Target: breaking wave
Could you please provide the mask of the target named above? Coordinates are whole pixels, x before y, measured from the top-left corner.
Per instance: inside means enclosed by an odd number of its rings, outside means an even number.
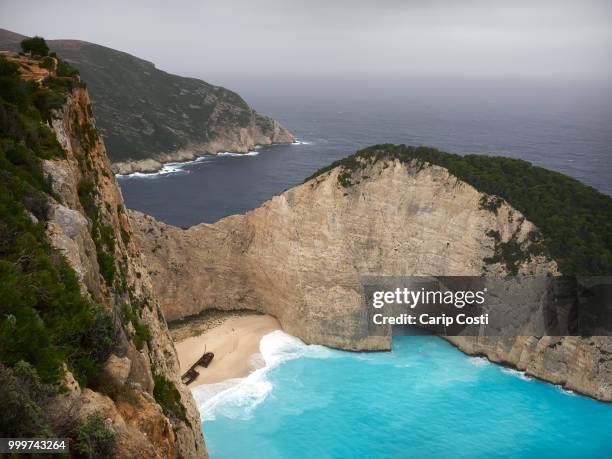
[[[315,345],[307,345],[297,338],[278,330],[265,335],[260,341],[260,353],[252,357],[252,366],[258,368],[245,378],[234,378],[214,384],[206,384],[195,387],[192,392],[200,412],[202,421],[212,421],[219,415],[232,419],[246,420],[251,418],[254,409],[263,402],[273,389],[273,385],[268,376],[269,371],[287,361],[303,357],[314,358],[328,358],[333,355],[333,351],[323,346]]]
[[[167,163],[163,164],[161,169],[157,171],[153,172],[136,172],[129,174],[117,174],[116,176],[119,178],[154,178],[160,176],[171,174],[182,173],[190,173],[182,168],[188,163]]]
[[[507,374],[518,377],[523,380],[526,381],[531,381],[534,379],[528,376],[527,376],[526,372],[506,367],[501,367],[501,371]]]
[[[469,357],[468,360],[471,364],[477,367],[483,367],[489,365],[490,363],[486,358],[477,356],[478,357]]]
[[[201,156],[193,160],[181,162],[169,162],[163,164],[160,170],[153,172],[136,172],[129,174],[116,174],[116,178],[154,178],[165,175],[181,173],[190,173],[190,171],[185,169],[188,166],[193,164],[200,163],[210,160],[212,157],[210,154],[205,156]]]
[[[257,151],[253,150],[246,153],[226,152],[221,152],[217,153],[217,156],[226,156],[235,157],[252,156],[256,156],[260,153]]]

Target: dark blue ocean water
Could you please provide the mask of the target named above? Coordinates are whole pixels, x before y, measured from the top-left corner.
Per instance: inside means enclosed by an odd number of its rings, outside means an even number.
[[[454,153],[484,153],[522,158],[539,165],[565,173],[608,194],[612,194],[612,89],[605,83],[549,82],[488,82],[431,80],[334,84],[324,88],[320,83],[309,85],[306,81],[299,88],[269,85],[264,87],[246,86],[240,91],[255,108],[282,121],[305,144],[264,147],[257,150],[258,155],[209,157],[198,162],[168,169],[173,172],[153,176],[120,178],[120,184],[128,207],[144,211],[168,223],[183,226],[215,221],[222,217],[254,208],[272,196],[301,182],[316,170],[361,148],[377,143],[401,143],[433,146]]]
[[[612,457],[612,406],[564,391],[558,387],[529,378],[518,372],[495,365],[480,357],[468,357],[440,338],[430,337],[394,337],[392,352],[368,354],[341,352],[317,346],[308,346],[278,331],[264,337],[261,343],[261,352],[267,365],[244,379],[195,388],[193,392],[201,411],[207,444],[211,459],[348,458],[607,458]]]

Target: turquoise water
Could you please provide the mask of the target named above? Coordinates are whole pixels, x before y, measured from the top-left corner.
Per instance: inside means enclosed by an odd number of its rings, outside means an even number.
[[[612,406],[564,391],[558,387],[528,378],[520,373],[491,364],[481,358],[467,357],[443,340],[433,337],[395,337],[391,353],[347,353],[316,346],[309,346],[281,332],[275,332],[263,338],[261,345],[262,360],[266,365],[244,379],[196,388],[194,393],[202,414],[204,431],[211,458],[382,458],[511,457],[530,458],[591,457],[595,458],[612,457]]]

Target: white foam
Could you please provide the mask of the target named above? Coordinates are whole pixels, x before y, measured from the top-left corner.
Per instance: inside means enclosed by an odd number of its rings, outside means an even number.
[[[246,153],[226,152],[221,152],[217,153],[217,156],[223,156],[238,157],[251,156],[255,156],[259,154],[259,152],[254,150]]]
[[[482,357],[469,357],[469,362],[473,365],[477,367],[481,367],[489,365],[490,363],[486,358]]]
[[[153,178],[169,174],[184,173],[190,173],[190,171],[183,169],[187,166],[194,164],[208,161],[214,157],[211,155],[203,155],[205,156],[200,156],[193,160],[181,162],[169,162],[163,164],[160,170],[153,172],[149,172],[145,173],[141,172],[136,172],[129,174],[116,174],[116,178]]]
[[[281,331],[277,330],[265,335],[260,342],[260,353],[251,357],[251,362],[261,366],[244,378],[235,378],[215,384],[200,385],[194,388],[192,392],[198,406],[202,421],[214,420],[218,416],[222,416],[232,419],[249,419],[252,415],[254,409],[263,402],[273,389],[273,384],[268,378],[269,371],[279,365],[287,361],[303,357],[314,358],[327,358],[333,356],[333,351],[319,345],[307,345],[300,340]]]
[[[115,175],[119,178],[154,178],[160,176],[179,173],[189,173],[189,171],[183,169],[184,166],[197,161],[198,160],[181,163],[175,162],[163,164],[161,169],[157,171],[148,173],[139,172],[135,172],[130,174],[125,175],[119,174]]]
[[[200,156],[193,160],[181,162],[171,162],[163,164],[160,170],[153,172],[136,172],[129,174],[116,174],[117,179],[134,178],[154,178],[165,175],[180,173],[190,173],[190,171],[183,169],[187,166],[212,160],[216,156],[244,157],[245,156],[255,156],[259,155],[259,151],[254,151],[260,148],[260,146],[256,146],[253,150],[245,153],[227,152],[220,152],[215,155],[206,155]]]
[[[292,145],[311,145],[312,143],[312,142],[297,140],[297,139],[292,142]]]
[[[501,367],[501,371],[510,375],[518,377],[523,380],[526,381],[531,381],[534,379],[528,376],[527,376],[525,372],[510,368],[506,367]]]
[[[231,379],[215,384],[197,386],[192,391],[200,412],[202,421],[213,421],[218,416],[223,416],[232,419],[239,419],[246,420],[251,418],[253,410],[265,399],[272,389],[272,384],[265,379],[262,369],[251,373],[248,377]]]
[[[194,163],[198,163],[208,161],[215,157],[212,155],[202,155],[204,156],[199,156],[199,157],[192,161],[187,162],[186,164]]]
[[[555,385],[555,386],[559,391],[565,395],[570,396],[577,396],[576,392],[575,392],[571,390],[567,389],[560,385]]]

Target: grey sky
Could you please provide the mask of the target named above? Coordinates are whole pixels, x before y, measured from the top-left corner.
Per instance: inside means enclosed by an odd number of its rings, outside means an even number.
[[[49,38],[77,38],[123,50],[152,61],[160,68],[177,73],[219,80],[224,77],[278,75],[344,76],[348,75],[437,76],[465,76],[608,77],[612,75],[612,2],[608,0],[421,0],[417,1],[383,0],[374,1],[352,0],[188,0],[178,1],[132,0],[93,2],[78,0],[0,0],[0,27],[26,34],[39,34]]]

